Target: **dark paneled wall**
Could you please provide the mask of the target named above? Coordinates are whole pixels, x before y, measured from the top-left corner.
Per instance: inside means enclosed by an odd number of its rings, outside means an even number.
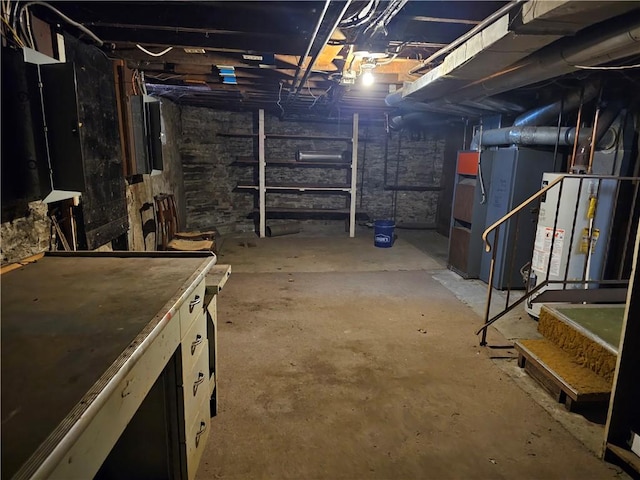
[[[123,174],[113,72],[111,61],[99,50],[80,41],[69,35],[65,35],[66,61],[75,63],[79,117],[81,124],[82,149],[86,189],[81,198],[83,221],[80,225],[84,235],[84,248],[94,249],[127,232],[128,225],[125,196],[125,185]]]

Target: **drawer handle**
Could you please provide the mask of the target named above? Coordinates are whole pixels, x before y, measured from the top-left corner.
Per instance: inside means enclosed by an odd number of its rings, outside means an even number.
[[[199,446],[200,438],[202,434],[206,431],[206,423],[203,421],[201,421],[199,430],[196,433],[195,440],[195,444],[196,448]]]
[[[203,383],[205,379],[205,375],[201,372],[199,372],[198,375],[198,380],[195,381],[193,385],[193,396],[195,397],[197,393],[198,387]]]
[[[189,313],[192,313],[195,306],[201,303],[202,300],[200,296],[198,295],[196,295],[194,299],[189,303]]]
[[[197,333],[196,339],[195,341],[191,343],[191,355],[193,356],[198,346],[199,345],[203,342],[203,338],[202,335],[198,334]]]

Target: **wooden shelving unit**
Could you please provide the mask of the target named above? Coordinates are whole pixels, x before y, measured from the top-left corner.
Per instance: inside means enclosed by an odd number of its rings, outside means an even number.
[[[258,136],[259,135],[255,133],[245,132],[229,132],[225,133],[218,133],[217,135],[221,137],[238,138],[249,138],[254,137],[254,138]]]
[[[274,167],[307,168],[345,169],[351,169],[351,163],[342,163],[316,162],[284,160],[270,160],[267,165]],[[251,158],[239,158],[230,164],[232,166],[258,166],[258,160]]]
[[[266,186],[266,191],[273,191],[288,192],[286,191],[301,192],[309,191],[318,192],[342,192],[349,193],[351,189],[350,185],[344,185],[318,184],[314,185],[308,184],[282,184],[278,185],[270,185]],[[235,189],[242,190],[259,190],[259,185],[238,185]]]
[[[265,134],[264,110],[258,110],[258,133],[242,133],[238,132],[218,134],[219,136],[241,138],[258,138],[258,159],[241,157],[236,160],[230,165],[244,167],[258,167],[258,184],[239,184],[235,190],[253,192],[258,194],[258,207],[249,215],[258,219],[259,227],[259,237],[266,237],[266,218],[305,218],[314,217],[347,219],[349,224],[349,236],[354,238],[356,217],[360,218],[365,214],[356,211],[356,183],[359,115],[354,113],[353,118],[352,137],[342,137],[287,134]],[[290,139],[299,140],[335,141],[351,142],[351,162],[336,163],[307,161],[274,160],[268,162],[265,157],[265,143],[267,139],[282,140]],[[266,167],[307,168],[340,169],[348,170],[347,178],[345,184],[319,184],[299,183],[266,185]],[[266,207],[266,196],[268,192],[289,193],[311,193],[344,194],[348,195],[348,205],[343,209]]]
[[[314,140],[343,141],[352,141],[352,137],[344,137],[322,136],[306,135],[284,134],[268,134],[266,138],[275,139],[289,139],[310,140]]]
[[[341,219],[348,218],[351,212],[349,208],[340,209],[318,208],[281,207],[266,207],[265,212],[267,218],[310,218],[308,217],[325,218]],[[364,211],[356,210],[355,215],[356,219],[368,219],[368,215]],[[254,217],[260,214],[259,209],[255,209],[250,215],[250,217]]]

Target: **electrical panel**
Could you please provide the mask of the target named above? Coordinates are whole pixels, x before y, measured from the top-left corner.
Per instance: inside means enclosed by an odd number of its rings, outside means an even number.
[[[79,119],[76,86],[76,71],[73,63],[63,63],[27,48],[20,49],[3,48],[2,56],[3,64],[2,148],[3,202],[40,199],[50,203],[79,196],[86,190],[81,139],[83,125]]]

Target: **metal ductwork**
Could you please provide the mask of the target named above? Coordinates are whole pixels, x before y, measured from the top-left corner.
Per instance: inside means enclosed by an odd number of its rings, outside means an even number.
[[[481,141],[477,135],[472,139],[470,150],[477,150],[480,146],[522,145],[541,145],[552,146],[556,144],[563,146],[573,145],[575,139],[576,131],[576,127],[552,127],[527,126],[523,127],[511,127],[482,131]],[[592,133],[590,128],[581,128],[579,135],[580,141],[584,141],[589,139]]]
[[[425,127],[442,124],[443,120],[431,113],[421,112],[414,112],[394,117],[389,120],[389,128],[393,130],[401,130],[409,126],[418,127]]]
[[[494,98],[488,98],[473,102],[468,102],[458,105],[452,106],[451,113],[463,113],[472,116],[480,116],[490,112],[522,112],[524,109],[519,105],[506,100]],[[403,98],[401,90],[386,96],[385,101],[386,106],[395,107],[402,111],[415,112],[439,112],[443,109],[431,106],[432,105],[407,98]]]
[[[579,107],[580,103],[587,103],[597,96],[599,88],[595,81],[586,85],[583,91],[578,90],[571,93],[562,99],[547,105],[539,107],[524,113],[516,118],[513,123],[513,127],[528,126],[537,126],[549,124],[554,119],[561,113],[566,113],[574,110]]]

